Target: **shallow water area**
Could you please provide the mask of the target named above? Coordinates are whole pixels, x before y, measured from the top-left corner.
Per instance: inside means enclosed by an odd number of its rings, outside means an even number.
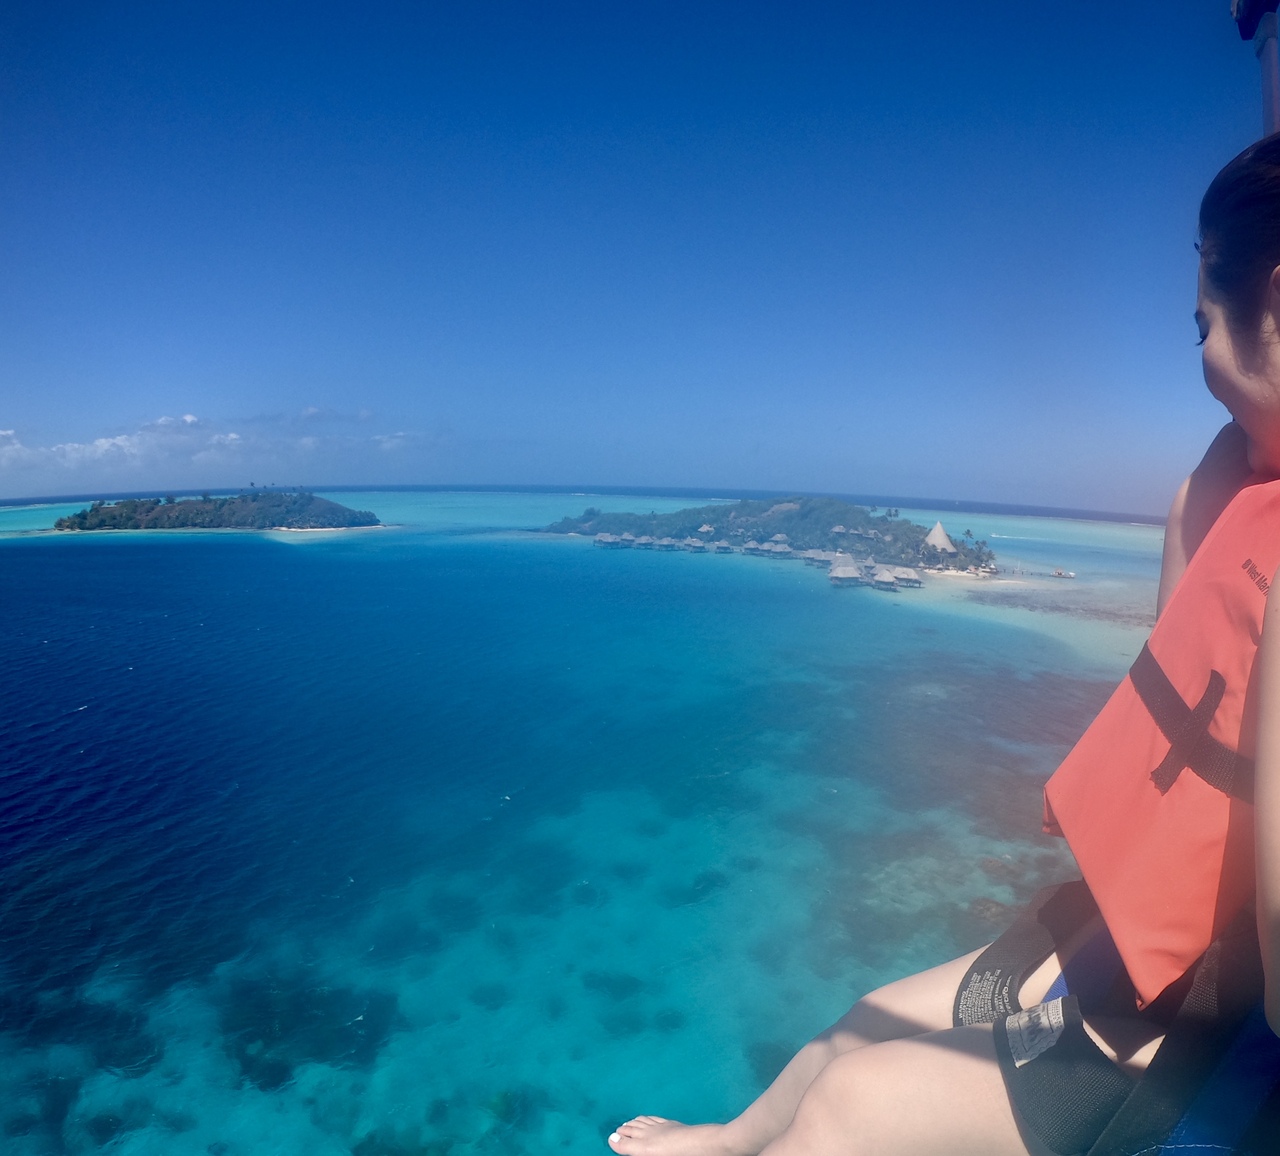
[[[522,532],[585,508],[679,509],[704,499],[370,492],[329,495],[393,524],[386,531],[325,534],[13,535],[0,542],[0,595],[10,610],[0,663],[0,1131],[6,1152],[385,1154],[598,1151],[613,1124],[642,1110],[691,1119],[725,1118],[757,1093],[799,1045],[871,986],[984,943],[1038,885],[1071,873],[1061,844],[1038,834],[1039,786],[1131,660],[1131,625],[970,600],[964,578],[894,595],[832,587],[821,572],[790,561],[595,549],[588,540]],[[1154,577],[1102,536],[1090,548],[1154,593]]]

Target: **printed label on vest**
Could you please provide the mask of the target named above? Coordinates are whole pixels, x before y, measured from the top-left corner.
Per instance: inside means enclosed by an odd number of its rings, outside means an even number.
[[[1247,558],[1242,564],[1241,568],[1262,593],[1267,594],[1270,583],[1266,575],[1261,571],[1251,558]]]
[[[1046,1003],[1041,1004],[1007,1017],[1005,1027],[1010,1051],[1016,1067],[1020,1068],[1033,1060],[1055,1044],[1064,1029],[1063,996]]]

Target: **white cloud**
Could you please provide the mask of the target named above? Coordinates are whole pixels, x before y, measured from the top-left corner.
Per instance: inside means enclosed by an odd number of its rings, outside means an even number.
[[[390,451],[430,441],[404,431],[386,434],[352,430],[352,424],[367,422],[369,414],[338,414],[312,407],[288,416],[252,418],[231,429],[190,414],[158,417],[133,431],[41,446],[24,445],[16,429],[0,429],[0,496],[9,497],[155,489],[194,489],[244,485],[259,477],[284,484],[320,484],[385,478],[376,465]]]

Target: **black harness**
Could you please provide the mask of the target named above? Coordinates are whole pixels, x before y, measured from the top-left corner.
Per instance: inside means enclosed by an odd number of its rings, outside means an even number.
[[[1134,1014],[1133,989],[1121,967],[1101,993],[1067,994],[1054,1002],[1052,1025],[1027,1021],[1041,1010],[1021,1008],[1017,991],[1032,972],[1097,914],[1097,907],[1083,880],[1040,891],[1007,931],[979,956],[957,991],[953,1014],[955,1025],[990,1023],[1006,1084],[1019,1114],[1052,1150],[1065,1156],[1128,1156],[1197,1150],[1266,1156],[1280,1156],[1280,1041],[1267,1031],[1251,1054],[1253,1080],[1246,1101],[1230,1105],[1217,1133],[1227,1144],[1179,1143],[1178,1135],[1194,1136],[1205,1132],[1195,1115],[1210,1110],[1224,1116],[1223,1105],[1201,1105],[1197,1098],[1212,1078],[1228,1098],[1242,1083],[1220,1069],[1231,1057],[1261,998],[1263,975],[1252,911],[1243,912],[1220,939],[1216,940],[1186,978],[1159,998],[1171,1015],[1162,1045],[1140,1080],[1129,1076],[1100,1050],[1082,1026],[1085,1013]],[[1051,1042],[1027,1061],[1028,1026]],[[1259,1054],[1271,1070],[1261,1074],[1256,1070]]]

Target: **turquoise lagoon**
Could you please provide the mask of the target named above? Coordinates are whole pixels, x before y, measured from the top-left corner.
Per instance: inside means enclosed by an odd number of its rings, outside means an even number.
[[[940,579],[898,595],[831,587],[822,573],[790,561],[594,549],[587,540],[526,532],[585,507],[673,510],[693,503],[672,498],[372,492],[332,496],[378,514],[391,528],[334,534],[30,534],[46,513],[3,511],[0,586],[6,617],[0,659],[0,1124],[7,1153],[421,1154],[600,1152],[611,1125],[642,1110],[688,1119],[725,1118],[757,1093],[798,1046],[872,986],[986,942],[1035,888],[1072,872],[1063,847],[1038,832],[1040,785],[1136,654],[1154,597],[1161,535],[1150,527],[946,514],[947,528],[986,537],[1004,561],[1076,570],[1076,581]]]

